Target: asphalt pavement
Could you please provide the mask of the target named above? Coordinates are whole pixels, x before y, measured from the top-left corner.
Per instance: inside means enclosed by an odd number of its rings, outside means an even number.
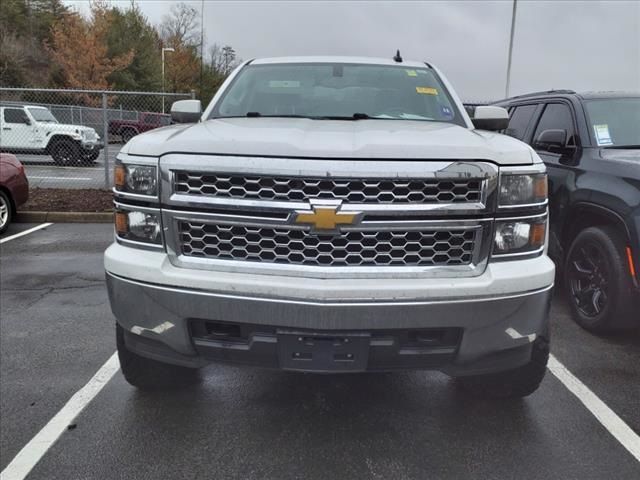
[[[23,163],[31,187],[50,188],[105,188],[105,155],[103,150],[98,158],[93,164],[86,166],[57,166],[49,155],[16,154],[17,158]],[[113,165],[117,154],[121,148],[123,144],[109,144],[106,167],[109,178],[109,189],[112,184]]]
[[[539,391],[519,401],[491,401],[472,398],[457,389],[449,377],[433,372],[323,376],[214,365],[207,367],[202,385],[178,392],[142,393],[129,386],[118,371],[36,464],[28,479],[336,478],[415,479],[481,478],[486,479],[640,479],[640,463],[554,374],[548,373]],[[113,238],[111,225],[55,224],[0,244],[0,469],[4,469],[20,451],[115,352],[114,324],[105,289],[101,254]],[[636,434],[640,434],[640,332],[604,337],[592,336],[574,324],[559,294],[552,307],[552,353]],[[15,224],[2,236],[3,240],[34,225]]]

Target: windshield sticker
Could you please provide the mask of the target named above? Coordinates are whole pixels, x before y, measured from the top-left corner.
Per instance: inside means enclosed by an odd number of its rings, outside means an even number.
[[[598,146],[609,145],[613,144],[609,131],[608,124],[602,124],[600,125],[594,125],[595,135]]]
[[[448,120],[453,119],[454,116],[451,108],[445,105],[441,105],[440,107],[443,117]]]
[[[407,75],[411,77],[417,77],[417,72],[414,70],[406,70]]]
[[[438,92],[436,88],[428,87],[416,87],[416,92],[420,94],[433,95],[438,95]]]
[[[300,81],[296,81],[276,80],[272,80],[270,81],[269,82],[269,87],[272,88],[296,88],[300,87]]]

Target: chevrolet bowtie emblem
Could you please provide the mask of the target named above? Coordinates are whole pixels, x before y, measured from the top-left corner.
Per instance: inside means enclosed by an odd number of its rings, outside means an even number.
[[[361,212],[340,212],[340,205],[312,205],[312,212],[304,211],[296,211],[294,215],[293,222],[297,224],[312,225],[312,230],[321,233],[330,233],[339,231],[339,226],[344,225],[353,225],[359,222],[361,216]]]

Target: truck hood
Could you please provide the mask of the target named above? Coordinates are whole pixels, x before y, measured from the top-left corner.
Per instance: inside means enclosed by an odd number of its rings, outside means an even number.
[[[44,122],[38,122],[38,126],[43,130],[49,132],[57,132],[72,133],[86,131],[91,131],[96,132],[93,128],[80,125],[67,124]]]
[[[602,170],[610,174],[621,177],[632,178],[640,180],[640,149],[610,149],[602,148],[600,151]]]
[[[470,130],[453,124],[422,121],[392,120],[369,120],[345,121],[277,118],[234,118],[210,120],[193,125],[175,125],[154,130],[135,137],[123,148],[122,152],[134,155],[157,156],[173,153],[321,158],[402,159],[468,159],[489,160],[501,164],[529,164],[541,161],[529,146],[513,138],[490,132]]]

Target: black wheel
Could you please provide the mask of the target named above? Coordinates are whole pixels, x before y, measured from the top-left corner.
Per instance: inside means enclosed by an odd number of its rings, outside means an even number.
[[[93,163],[99,157],[100,151],[98,150],[94,150],[90,151],[84,151],[82,154],[82,163],[85,165],[89,165]]]
[[[121,370],[128,383],[142,390],[166,390],[183,388],[198,382],[200,378],[198,369],[189,368],[163,363],[140,356],[128,350],[125,344],[124,331],[120,325],[116,325],[116,341]]]
[[[532,354],[530,362],[518,368],[491,374],[460,377],[455,379],[462,388],[476,395],[491,398],[521,398],[531,394],[537,390],[544,377],[549,356],[549,340],[539,336],[532,345]]]
[[[81,156],[80,147],[74,142],[70,140],[67,141],[63,140],[59,140],[50,148],[50,154],[57,165],[67,166],[81,161]]]
[[[126,128],[128,129],[123,130],[121,134],[122,139],[124,143],[126,143],[132,139],[133,137],[137,135],[136,131],[130,128]]]
[[[5,192],[0,190],[0,233],[3,233],[8,227],[12,220],[13,213],[12,210],[12,204],[8,196]]]
[[[590,227],[580,232],[574,240],[569,250],[564,271],[565,282],[573,317],[580,326],[592,332],[602,332],[626,326],[630,323],[633,299],[633,287],[625,257],[625,242],[623,237],[614,227]]]

